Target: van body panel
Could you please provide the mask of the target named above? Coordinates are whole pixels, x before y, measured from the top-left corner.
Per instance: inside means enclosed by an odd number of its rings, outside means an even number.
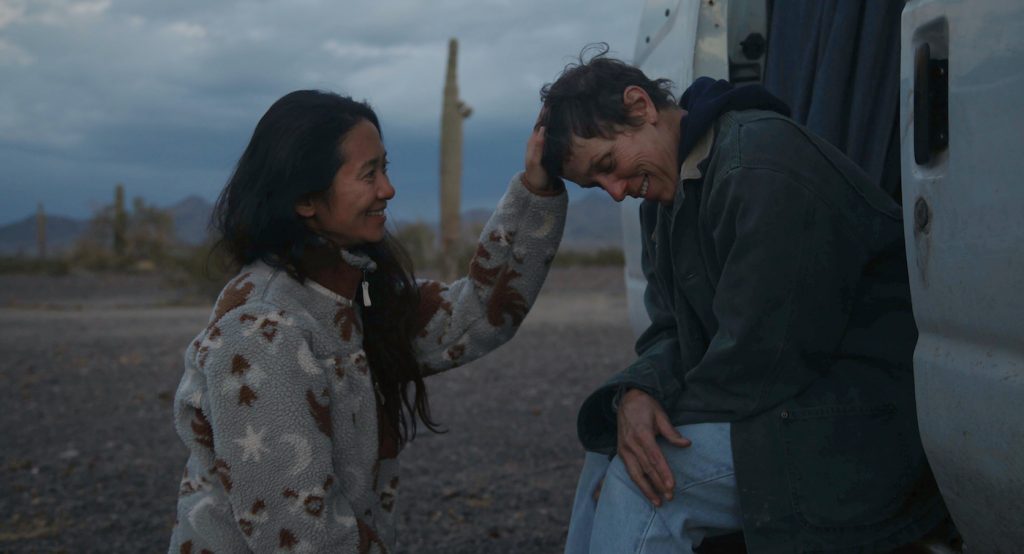
[[[1012,552],[1024,545],[1024,275],[1024,107],[1021,100],[1024,89],[1024,6],[1014,0],[988,0],[982,6],[947,0],[911,1],[902,14],[900,111],[904,221],[914,313],[920,335],[914,358],[917,403],[922,441],[944,498],[969,552]],[[933,148],[924,164],[915,158],[915,125],[926,122],[915,110],[915,93],[948,86],[946,146]],[[930,80],[915,72],[924,45],[930,58],[946,68],[933,71]],[[931,111],[944,109],[940,102]]]

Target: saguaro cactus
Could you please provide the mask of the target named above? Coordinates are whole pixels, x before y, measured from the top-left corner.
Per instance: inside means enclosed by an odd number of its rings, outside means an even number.
[[[47,222],[46,217],[42,203],[38,203],[36,217],[37,239],[37,254],[40,259],[45,259],[47,256],[47,230],[46,226]]]
[[[472,109],[459,98],[457,79],[457,64],[458,42],[453,37],[449,42],[449,49],[446,78],[444,90],[441,129],[440,197],[441,214],[440,218],[441,252],[441,274],[445,280],[455,277],[460,238],[460,206],[462,158],[461,154],[463,134],[462,130],[463,120],[471,115]]]
[[[115,200],[113,208],[113,242],[114,252],[117,257],[122,257],[125,255],[126,245],[127,225],[128,221],[125,209],[125,198],[124,185],[118,182],[115,188]]]

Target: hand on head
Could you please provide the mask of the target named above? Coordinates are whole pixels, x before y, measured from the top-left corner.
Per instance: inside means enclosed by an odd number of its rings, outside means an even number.
[[[546,112],[542,109],[535,124],[534,129],[527,143],[524,165],[523,184],[533,193],[543,195],[553,195],[560,194],[564,189],[564,185],[560,179],[552,178],[544,168],[542,164],[546,128],[543,124]]]

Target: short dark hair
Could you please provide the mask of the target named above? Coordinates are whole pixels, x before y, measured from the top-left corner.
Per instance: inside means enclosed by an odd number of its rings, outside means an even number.
[[[587,45],[581,52],[578,61],[566,66],[555,82],[544,85],[540,94],[543,105],[542,115],[537,124],[546,126],[542,164],[551,176],[561,175],[564,162],[571,156],[571,142],[573,135],[582,138],[604,137],[609,138],[626,126],[636,126],[642,123],[630,118],[623,101],[623,91],[630,86],[639,86],[649,95],[658,109],[664,109],[675,105],[675,100],[670,91],[672,84],[668,79],[650,79],[639,69],[620,60],[608,57],[609,47],[604,43]]]

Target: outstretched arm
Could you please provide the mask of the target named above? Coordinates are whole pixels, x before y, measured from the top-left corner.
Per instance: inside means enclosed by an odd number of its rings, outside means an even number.
[[[433,281],[420,281],[419,333],[415,345],[425,376],[470,361],[498,347],[513,336],[537,297],[561,239],[566,213],[567,197],[560,179],[550,179],[540,165],[540,155],[543,145],[543,127],[538,127],[528,141],[524,171],[513,177],[505,194],[483,230],[466,276],[450,284]]]

